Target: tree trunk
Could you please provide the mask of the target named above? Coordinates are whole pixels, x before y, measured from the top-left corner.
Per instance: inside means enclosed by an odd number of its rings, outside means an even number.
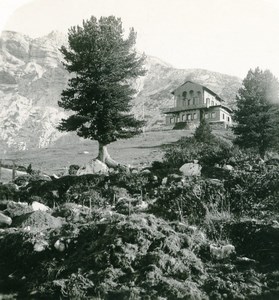
[[[110,168],[116,168],[120,166],[120,164],[111,158],[109,154],[107,149],[107,145],[105,145],[100,142],[99,143],[99,152],[97,158],[99,160],[104,163]]]

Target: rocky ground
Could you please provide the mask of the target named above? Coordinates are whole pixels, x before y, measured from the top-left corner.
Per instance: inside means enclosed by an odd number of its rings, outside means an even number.
[[[197,142],[192,138],[185,138],[166,150],[164,158],[143,169],[119,170],[103,174],[75,176],[76,169],[72,168],[71,175],[50,178],[36,173],[19,177],[13,183],[0,185],[0,289],[2,299],[279,299],[279,243],[279,209],[278,204],[279,162],[271,156],[261,161],[257,155],[243,152],[220,140],[211,144]]]

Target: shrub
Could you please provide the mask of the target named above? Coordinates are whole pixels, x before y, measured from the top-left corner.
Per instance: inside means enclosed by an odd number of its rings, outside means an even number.
[[[222,182],[217,182],[206,179],[191,177],[186,180],[185,178],[183,185],[181,182],[172,182],[168,185],[159,187],[157,191],[156,202],[152,205],[151,212],[168,220],[185,220],[191,223],[196,223],[200,224],[204,221],[207,211],[212,209],[220,211],[227,210],[228,208],[226,191]]]
[[[31,176],[32,172],[33,172],[31,162],[26,169],[27,174],[30,174]]]
[[[17,201],[19,197],[19,195],[17,189],[15,185],[10,183],[8,184],[1,184],[0,182],[0,200],[12,200]]]
[[[69,168],[68,172],[70,176],[71,175],[76,175],[77,172],[80,167],[78,166],[80,165],[73,164],[75,165],[70,165]]]
[[[202,166],[213,166],[216,164],[223,164],[227,162],[234,154],[236,150],[230,144],[223,140],[215,138],[209,142],[203,142],[199,141],[192,137],[185,137],[187,138],[182,138],[175,144],[167,148],[164,157],[164,164],[166,168],[174,168],[178,169],[185,163],[191,162],[194,160],[198,160]]]
[[[194,133],[194,136],[195,140],[199,142],[210,143],[214,142],[216,138],[215,137],[212,133],[212,130],[208,122],[203,118],[200,123],[199,125],[196,129]]]

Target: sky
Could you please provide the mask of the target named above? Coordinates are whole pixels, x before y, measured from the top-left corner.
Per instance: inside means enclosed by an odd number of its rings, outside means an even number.
[[[133,26],[137,34],[137,46],[138,50],[159,58],[177,68],[201,68],[244,78],[250,68],[254,69],[258,66],[262,69],[268,69],[279,79],[279,0],[0,0],[0,30],[11,30],[20,32],[34,38],[45,35],[54,30],[67,33],[69,27],[81,24],[83,19],[88,19],[92,14],[96,17],[114,15],[121,18],[126,32]]]

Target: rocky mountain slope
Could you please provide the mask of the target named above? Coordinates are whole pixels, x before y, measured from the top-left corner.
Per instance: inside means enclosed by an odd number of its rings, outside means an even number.
[[[46,36],[34,39],[16,32],[4,31],[0,38],[0,149],[11,148],[24,150],[36,147],[45,147],[56,142],[66,134],[56,131],[56,125],[67,114],[56,105],[62,91],[66,86],[69,75],[61,63],[62,57],[58,47],[67,42],[66,36],[55,31]],[[220,95],[230,104],[234,99],[241,82],[239,78],[199,69],[177,69],[155,57],[147,56],[146,61],[147,74],[135,82],[138,92],[134,100],[133,113],[140,118],[144,117],[147,121],[147,128],[158,127],[165,123],[162,109],[174,105],[170,94],[173,89],[188,79],[205,85]]]

